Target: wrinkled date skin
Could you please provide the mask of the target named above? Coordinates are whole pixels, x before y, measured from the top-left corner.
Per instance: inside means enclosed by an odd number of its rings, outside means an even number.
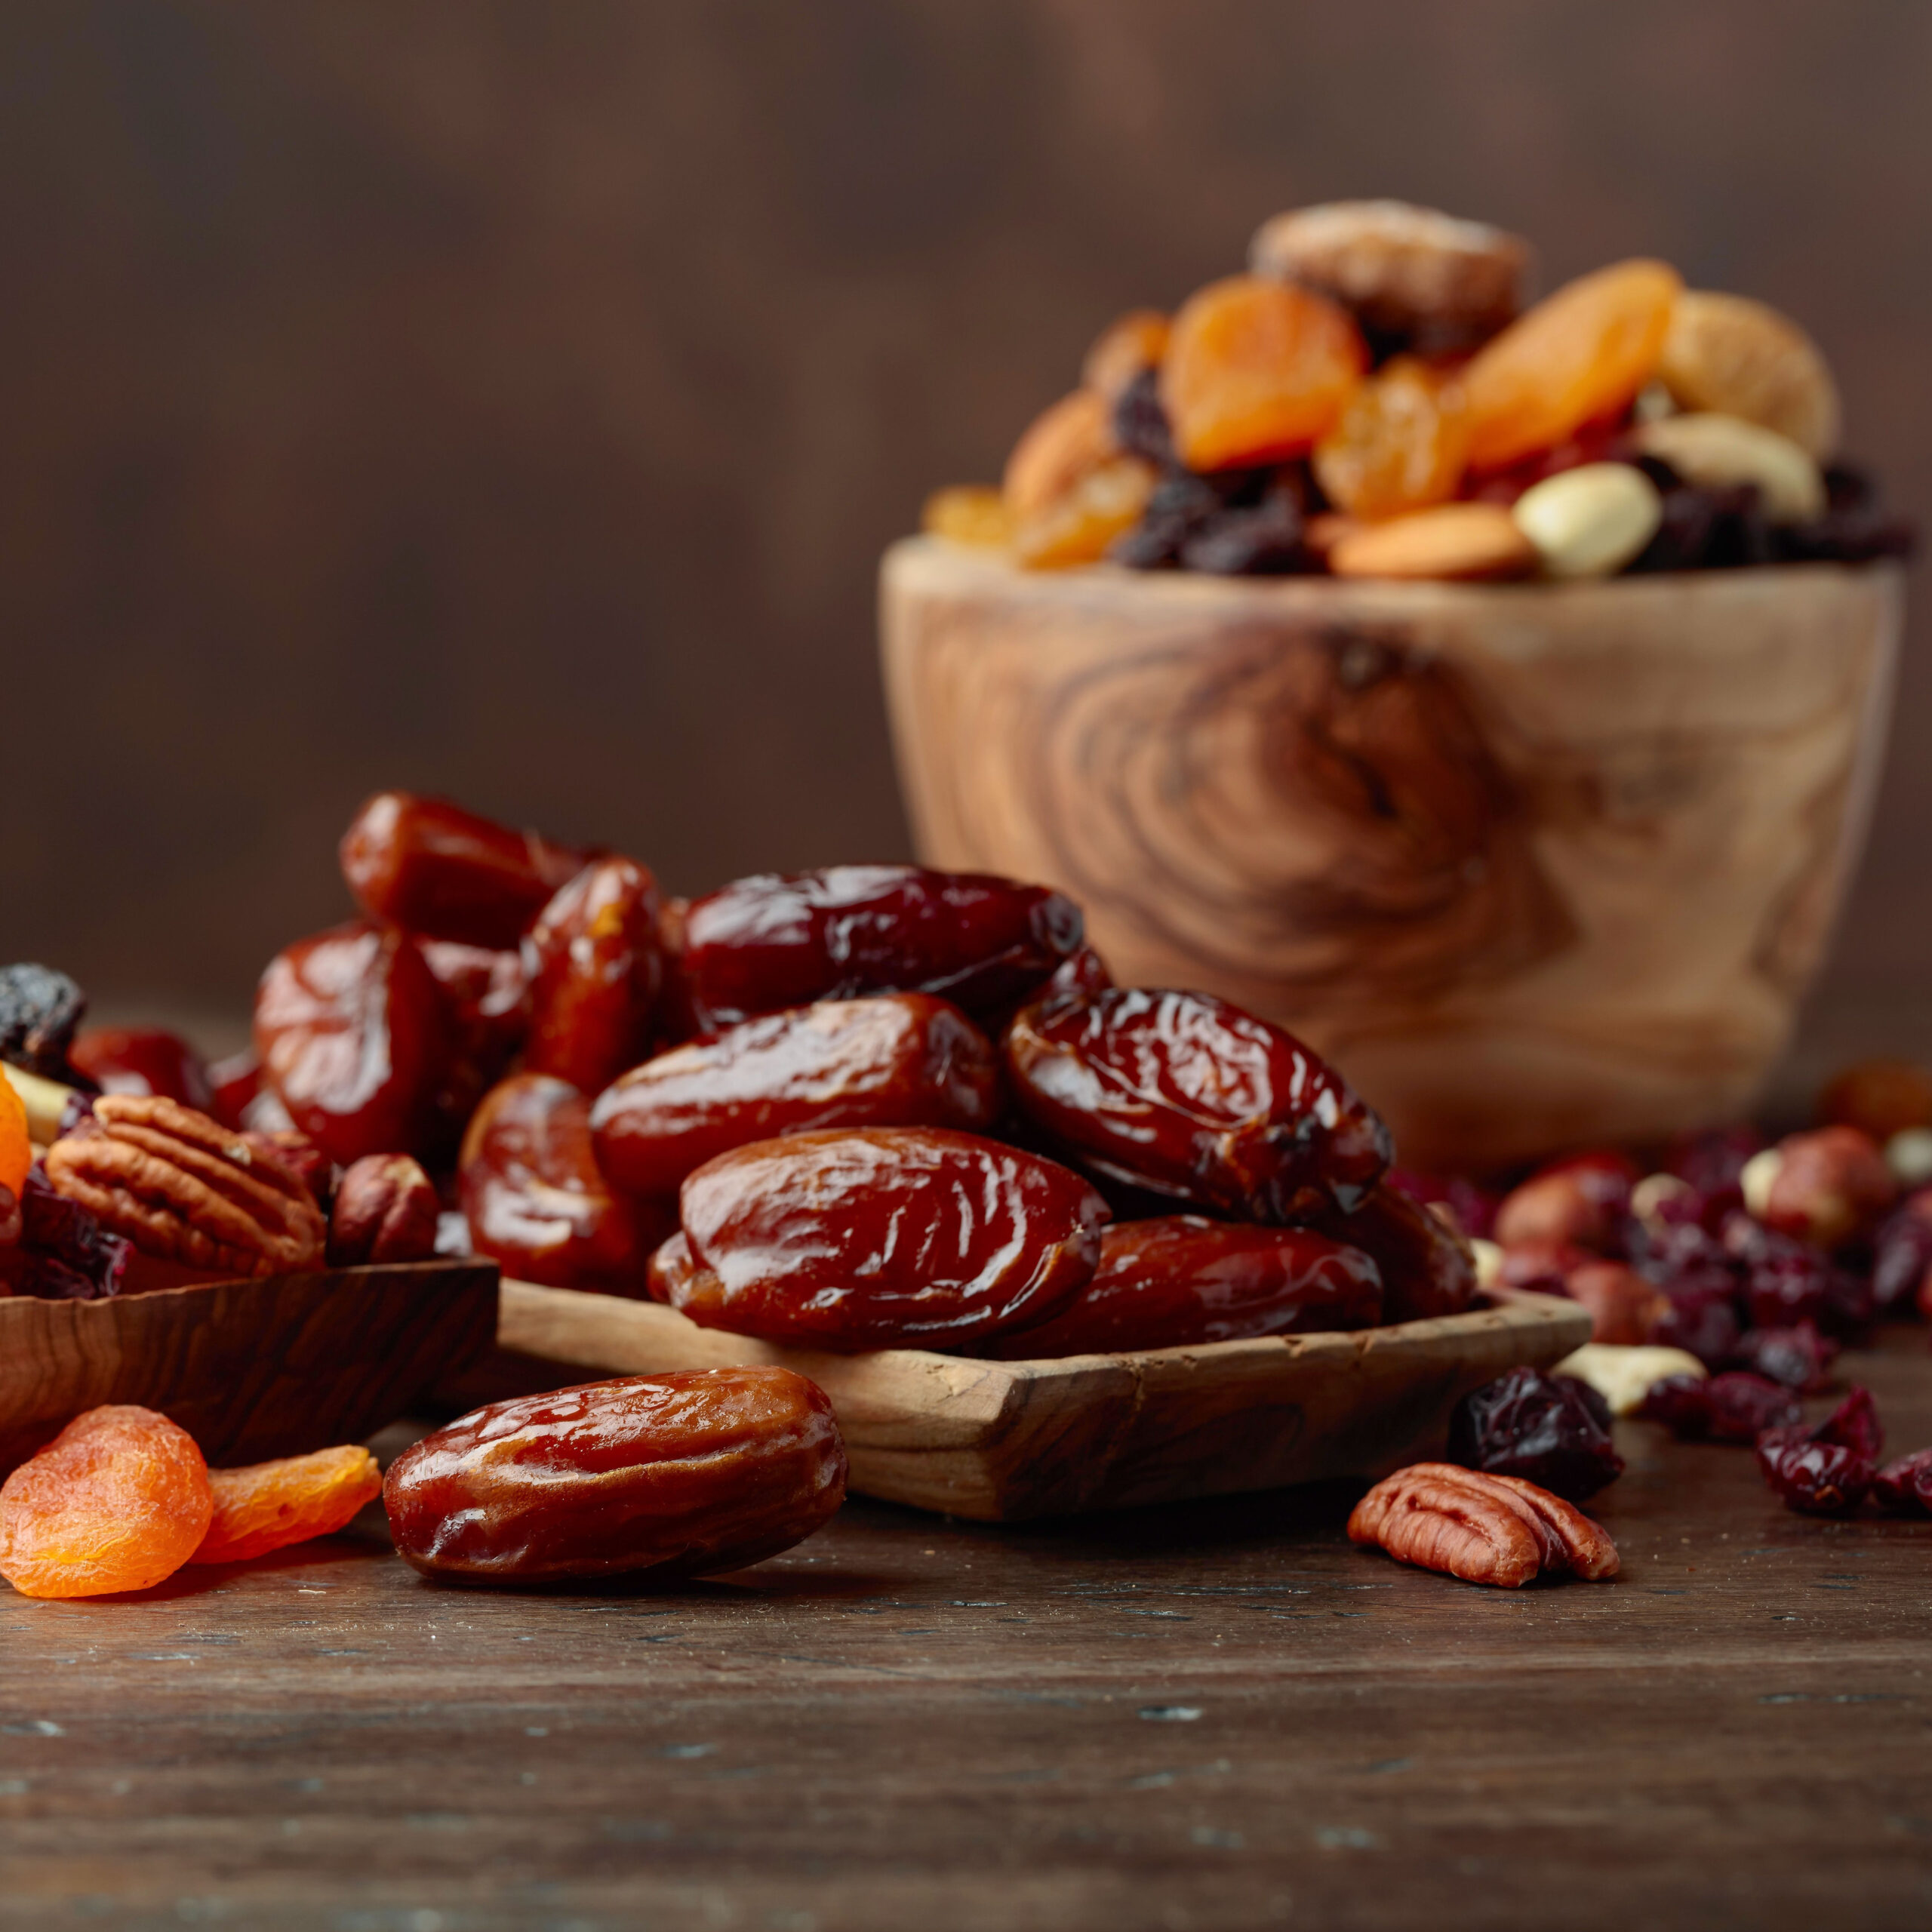
[[[395,924],[419,936],[495,949],[512,949],[553,894],[583,868],[589,854],[553,844],[534,832],[507,828],[444,800],[386,791],[367,801],[340,843],[339,854],[343,875],[358,903],[374,918]]]
[[[675,1225],[672,1203],[614,1196],[597,1167],[589,1129],[589,1100],[573,1086],[551,1075],[521,1074],[503,1081],[485,1097],[464,1136],[459,1170],[460,1198],[475,1250],[495,1260],[508,1276],[539,1284],[642,1296],[650,1251]]]
[[[1091,1281],[1060,1315],[1037,1327],[999,1337],[987,1352],[1001,1359],[1021,1360],[1185,1346],[1255,1337],[1371,1327],[1380,1321],[1383,1300],[1379,1271],[1367,1255],[1306,1231],[1217,1223],[1198,1217],[1175,1216],[1109,1226],[1103,1232],[1100,1263]]]
[[[1083,921],[1078,908],[1057,892],[989,875],[948,873],[903,866],[845,866],[794,875],[758,875],[737,881],[691,903],[683,915],[680,981],[694,1029],[706,1032],[767,1012],[874,992],[921,991],[948,998],[972,1014],[992,1013],[1032,992],[1082,943]]]
[[[453,1046],[443,995],[415,943],[397,930],[355,921],[294,944],[272,960],[257,989],[254,1034],[266,1079],[298,1128],[342,1166],[375,1152],[422,1152],[435,1139],[438,1099],[450,1072]]]
[[[994,1048],[957,1007],[927,994],[903,993],[833,1001],[759,1017],[660,1055],[625,1075],[599,1096],[591,1117],[598,1163],[612,1186],[649,1196],[674,1195],[686,1175],[710,1158],[758,1140],[835,1126],[932,1126],[984,1131],[998,1118],[1003,1095]]]
[[[975,1136],[946,1130],[911,1128],[819,1131],[754,1143],[715,1158],[688,1177],[679,1195],[682,1223],[697,1266],[682,1311],[700,1324],[812,1346],[848,1350],[972,1340],[1056,1314],[1093,1275],[1107,1208],[1087,1181],[1058,1164]]]
[[[657,887],[648,869],[618,856],[594,862],[552,897],[521,943],[529,988],[529,1025],[523,1063],[528,1071],[552,1074],[592,1095],[644,1057],[663,977]]]
[[[1386,1185],[1377,1186],[1361,1207],[1347,1215],[1330,1210],[1310,1218],[1307,1224],[1335,1241],[1358,1248],[1374,1259],[1383,1277],[1385,1321],[1391,1324],[1460,1313],[1473,1304],[1477,1291],[1475,1258],[1468,1239],[1434,1212]]]
[[[423,1438],[392,1464],[383,1486],[384,1503],[398,1552],[423,1574],[472,1583],[518,1583],[638,1573],[666,1580],[737,1571],[793,1546],[826,1523],[844,1499],[848,1460],[829,1401],[813,1382],[780,1367],[734,1367],[626,1377],[488,1405]]]
[[[1115,987],[1085,999],[1048,1000],[1021,1011],[1008,1031],[1004,1049],[1008,1078],[1018,1105],[1054,1142],[1097,1171],[1186,1201],[1273,1223],[1299,1219],[1327,1206],[1346,1212],[1358,1206],[1389,1165],[1392,1146],[1385,1124],[1319,1057],[1287,1033],[1223,1001],[1198,993]]]
[[[71,1067],[104,1093],[162,1096],[206,1113],[212,1110],[215,1097],[205,1064],[189,1044],[174,1033],[158,1029],[97,1027],[85,1029],[75,1038],[68,1055]]]

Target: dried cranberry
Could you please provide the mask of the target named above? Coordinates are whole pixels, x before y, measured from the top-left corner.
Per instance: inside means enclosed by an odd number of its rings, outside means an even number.
[[[1390,1170],[1384,1183],[1423,1206],[1446,1208],[1464,1235],[1472,1239],[1492,1238],[1497,1198],[1461,1176],[1438,1177],[1404,1170]]]
[[[1743,1271],[1746,1304],[1752,1327],[1780,1327],[1808,1319],[1825,1332],[1844,1338],[1854,1336],[1872,1319],[1875,1307],[1869,1282],[1846,1273],[1819,1250],[1759,1224],[1743,1212],[1727,1216],[1722,1230],[1724,1247]]]
[[[1908,1207],[1893,1214],[1880,1228],[1874,1238],[1871,1284],[1878,1314],[1912,1313],[1920,1289],[1932,1274],[1932,1223]]]
[[[29,1171],[21,1196],[21,1245],[26,1257],[20,1284],[20,1293],[51,1299],[103,1299],[121,1293],[133,1250],[128,1241],[104,1230],[90,1209],[55,1192],[38,1165]]]
[[[1734,1371],[1713,1376],[1705,1386],[1709,1415],[1708,1432],[1713,1441],[1752,1443],[1764,1430],[1792,1426],[1801,1419],[1801,1405],[1790,1391],[1755,1374]]]
[[[1682,1441],[1702,1438],[1709,1432],[1711,1414],[1708,1381],[1703,1377],[1679,1374],[1654,1383],[1646,1393],[1638,1412],[1642,1418],[1662,1423]]]
[[[1932,1513],[1932,1447],[1893,1460],[1878,1470],[1872,1485],[1872,1497],[1881,1508],[1895,1513]]]
[[[1803,1429],[1782,1428],[1764,1431],[1755,1446],[1758,1465],[1767,1484],[1783,1498],[1787,1507],[1798,1512],[1828,1516],[1845,1516],[1854,1513],[1874,1481],[1872,1460],[1854,1448],[1820,1438]]]
[[[1633,1239],[1632,1261],[1639,1270],[1672,1294],[1713,1290],[1731,1292],[1736,1286],[1737,1269],[1721,1241],[1697,1222],[1666,1222],[1661,1225],[1639,1223]]]
[[[1592,1494],[1622,1473],[1625,1465],[1611,1440],[1609,1409],[1596,1392],[1575,1377],[1549,1374],[1527,1367],[1515,1369],[1461,1399],[1452,1414],[1447,1451],[1449,1460],[1489,1473],[1524,1478],[1574,1501]]]
[[[1740,1338],[1740,1327],[1730,1289],[1715,1287],[1679,1290],[1667,1286],[1665,1292],[1671,1306],[1653,1325],[1651,1340],[1657,1344],[1682,1349],[1712,1370],[1721,1368],[1735,1355]]]
[[[1814,1440],[1849,1448],[1875,1462],[1883,1451],[1883,1429],[1872,1397],[1866,1387],[1854,1386],[1831,1415],[1811,1432]]]
[[[1752,1126],[1742,1125],[1681,1137],[1672,1142],[1666,1155],[1663,1169],[1684,1181],[1723,1212],[1741,1202],[1740,1179],[1743,1166],[1767,1144],[1763,1136]]]
[[[1730,1365],[1750,1371],[1798,1392],[1808,1392],[1823,1386],[1829,1366],[1838,1352],[1838,1344],[1820,1334],[1808,1320],[1789,1327],[1753,1329],[1740,1336],[1730,1358]]]

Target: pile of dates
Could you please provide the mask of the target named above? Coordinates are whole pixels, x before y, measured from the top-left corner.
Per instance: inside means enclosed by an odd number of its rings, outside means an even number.
[[[1108,559],[1137,568],[1455,580],[1584,577],[1795,561],[1863,561],[1910,553],[1913,531],[1880,509],[1863,475],[1835,462],[1841,409],[1830,369],[1799,325],[1757,300],[1690,289],[1662,261],[1627,260],[1580,277],[1525,309],[1532,251],[1523,239],[1489,226],[1393,202],[1333,203],[1273,217],[1253,238],[1248,269],[1197,291],[1173,314],[1133,311],[1092,345],[1078,388],[1041,414],[1011,451],[1001,488],[943,490],[926,506],[926,529],[963,543],[1001,549],[1029,568],[1067,568]]]
[[[1278,1028],[1207,995],[1115,986],[1060,894],[999,878],[878,865],[741,879],[696,900],[664,902],[643,865],[498,826],[448,802],[389,792],[368,801],[341,842],[342,869],[361,916],[285,949],[262,976],[251,1057],[208,1070],[168,1035],[78,1034],[42,1065],[93,1090],[190,1098],[224,1123],[264,1137],[330,1201],[332,1259],[404,1260],[382,1217],[408,1223],[414,1252],[481,1252],[525,1281],[664,1300],[700,1324],[834,1350],[911,1344],[1023,1358],[1372,1326],[1465,1308],[1476,1292],[1473,1250],[1454,1221],[1386,1183],[1392,1150],[1383,1122],[1319,1057]],[[345,1217],[339,1196],[362,1176],[366,1204]],[[420,1211],[429,1186],[441,1189],[440,1217]]]

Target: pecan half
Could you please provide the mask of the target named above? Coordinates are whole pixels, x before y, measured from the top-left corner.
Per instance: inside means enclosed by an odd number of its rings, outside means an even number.
[[[96,1100],[92,1118],[54,1143],[45,1159],[48,1180],[57,1191],[90,1208],[106,1228],[128,1238],[141,1253],[194,1266],[260,1277],[321,1266],[325,1232],[321,1211],[303,1180],[275,1157],[194,1110],[161,1097],[109,1095]]]
[[[1417,1463],[1398,1472],[1371,1489],[1350,1515],[1347,1533],[1356,1543],[1375,1543],[1400,1561],[1451,1574],[1466,1581],[1518,1588],[1545,1570],[1568,1571],[1592,1580],[1615,1574],[1618,1563],[1614,1545],[1601,1528],[1552,1494],[1518,1478],[1494,1477],[1445,1463]]]

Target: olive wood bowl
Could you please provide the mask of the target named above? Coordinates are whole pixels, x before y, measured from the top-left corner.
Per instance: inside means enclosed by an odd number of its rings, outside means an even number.
[[[1903,599],[1897,566],[1810,565],[1562,584],[1475,586],[1134,573],[1110,567],[1029,574],[992,553],[921,537],[888,552],[881,589],[883,666],[902,785],[918,852],[928,863],[1049,882],[1084,906],[1093,940],[1122,982],[1204,989],[1281,1023],[1331,1057],[1390,1121],[1407,1164],[1466,1170],[1499,1166],[1583,1141],[1641,1141],[1740,1116],[1785,1045],[1862,846],[1881,761]]]
[[[504,1281],[495,1352],[438,1392],[451,1408],[611,1376],[754,1363],[788,1366],[817,1383],[832,1400],[850,1456],[853,1490],[891,1501],[980,1520],[1006,1521],[1269,1488],[1342,1477],[1374,1478],[1441,1446],[1455,1401],[1513,1366],[1552,1364],[1590,1339],[1590,1315],[1573,1300],[1505,1291],[1467,1313],[1362,1331],[1262,1338],[1155,1351],[995,1362],[909,1349],[841,1355],[795,1349],[700,1326],[656,1303]]]
[[[365,1267],[161,1289],[86,1302],[20,1297],[0,1300],[0,1473],[32,1455],[75,1416],[102,1404],[135,1404],[165,1413],[192,1435],[212,1465],[231,1466],[361,1440],[401,1417],[438,1377],[458,1372],[489,1346],[495,1329],[497,1272],[494,1263],[464,1260]]]

